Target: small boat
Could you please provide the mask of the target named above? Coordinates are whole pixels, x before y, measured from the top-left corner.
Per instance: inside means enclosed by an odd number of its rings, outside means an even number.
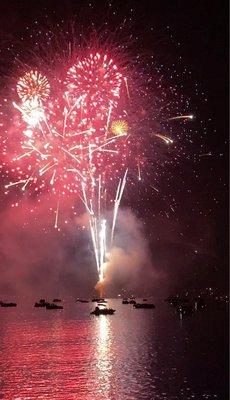
[[[155,307],[155,305],[150,303],[137,303],[133,305],[134,308],[139,309],[154,309]]]
[[[61,302],[63,300],[56,298],[54,298],[53,301],[53,303],[57,302]]]
[[[94,312],[93,310],[90,314],[98,316],[101,315],[112,315],[114,314],[116,310],[115,310],[111,308],[104,308],[100,309],[99,307],[95,307]]]
[[[46,309],[63,309],[63,306],[58,305],[53,303],[49,304],[49,302],[46,306]]]
[[[0,303],[1,307],[16,307],[17,305],[17,303],[9,302],[10,303],[4,302],[1,301]]]
[[[122,304],[129,304],[129,301],[127,299],[123,299],[122,302]]]
[[[34,307],[44,307],[42,308],[47,307],[45,306],[49,303],[44,302],[46,303],[35,302]]]
[[[131,304],[135,305],[136,303],[137,302],[133,299],[132,298],[129,302],[129,304]]]
[[[34,307],[43,307],[43,308],[47,306],[49,303],[44,300],[46,299],[40,299],[39,302],[35,302]]]
[[[106,300],[103,298],[94,298],[93,297],[92,302],[97,302],[97,303],[101,302],[105,302]]]

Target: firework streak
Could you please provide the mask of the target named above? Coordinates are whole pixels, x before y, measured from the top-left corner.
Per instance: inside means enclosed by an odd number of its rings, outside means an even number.
[[[114,62],[107,56],[96,53],[79,60],[67,71],[65,79],[49,83],[47,78],[37,71],[29,71],[18,81],[17,90],[20,100],[13,103],[16,114],[15,119],[14,146],[10,142],[12,158],[12,171],[15,177],[14,181],[8,183],[5,187],[20,186],[22,190],[34,191],[38,194],[43,191],[48,192],[56,197],[55,225],[57,229],[61,198],[69,194],[79,196],[83,202],[89,217],[89,222],[99,279],[104,280],[104,267],[108,243],[112,245],[118,211],[127,178],[126,153],[126,147],[129,143],[127,137],[128,125],[126,121],[117,119],[120,115],[118,111],[122,85],[128,85]],[[108,200],[113,209],[112,226],[110,230],[105,215]],[[114,188],[115,196],[107,200],[108,185]]]

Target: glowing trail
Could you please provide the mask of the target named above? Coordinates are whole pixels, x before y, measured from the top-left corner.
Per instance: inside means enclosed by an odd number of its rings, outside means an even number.
[[[138,171],[138,180],[141,181],[141,177],[140,164],[139,159],[137,163]]]
[[[169,118],[168,121],[173,120],[188,119],[192,120],[193,118],[194,120],[194,115],[190,114],[192,115],[182,115]]]
[[[159,190],[155,187],[152,185],[149,186],[158,193],[159,193]]]
[[[212,152],[210,151],[211,152],[200,154],[199,157],[201,157],[212,156]]]
[[[124,77],[125,85],[126,85],[127,95],[130,101],[130,94],[128,84],[127,79],[128,78]]]
[[[173,140],[170,138],[166,136],[159,134],[153,134],[153,136],[157,137],[164,141],[165,143],[165,144],[169,145],[173,143]]]
[[[22,180],[15,182],[7,184],[6,186],[5,184],[5,188],[7,188],[23,183],[24,183],[28,180]]]
[[[58,220],[59,212],[60,198],[57,203],[57,207],[55,213],[56,214],[55,217],[55,223],[54,226],[56,230],[58,227]]]
[[[114,207],[113,220],[111,234],[111,247],[113,242],[114,233],[116,222],[118,211],[123,193],[126,183],[126,179],[128,170],[126,170],[122,181],[121,183],[121,179],[119,182],[114,203]]]

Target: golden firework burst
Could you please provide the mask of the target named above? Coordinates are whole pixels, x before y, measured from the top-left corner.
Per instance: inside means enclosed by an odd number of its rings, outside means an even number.
[[[50,91],[50,85],[47,78],[43,75],[36,71],[31,70],[31,71],[26,73],[23,77],[20,78],[17,84],[17,91],[18,95],[21,99],[23,102],[28,101],[30,101],[36,99],[40,101],[44,101],[48,98]]]
[[[128,125],[127,121],[123,120],[116,120],[112,122],[111,126],[111,130],[114,135],[126,135],[128,131],[129,126]]]

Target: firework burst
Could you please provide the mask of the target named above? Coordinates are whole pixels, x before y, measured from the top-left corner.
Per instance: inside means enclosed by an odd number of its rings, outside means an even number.
[[[152,77],[147,76],[146,86],[141,87],[140,82],[143,77],[138,64],[141,57],[137,57],[134,75],[116,53],[102,47],[93,52],[91,45],[79,51],[78,55],[74,54],[64,63],[50,71],[50,64],[47,68],[47,77],[41,74],[37,68],[32,70],[19,79],[17,86],[18,99],[14,98],[10,127],[6,130],[3,142],[9,180],[5,186],[7,193],[10,187],[19,187],[25,195],[48,193],[55,198],[55,227],[58,228],[62,202],[68,196],[81,199],[89,216],[89,223],[96,263],[100,280],[104,279],[106,255],[112,245],[120,202],[126,185],[128,168],[131,175],[137,171],[137,181],[146,191],[142,170],[145,166],[145,178],[150,175],[148,168],[160,175],[164,161],[157,154],[158,143],[162,141],[166,145],[172,144],[171,131],[167,129],[167,121],[175,119],[182,123],[183,119],[192,119],[187,110],[171,112],[167,103],[167,114],[181,116],[170,118],[163,113],[163,99],[167,97],[162,92],[161,80],[153,95],[149,89]],[[106,217],[107,208],[113,209],[111,227]],[[158,120],[164,121],[165,127],[161,133]],[[164,131],[169,132],[166,137]]]
[[[44,101],[49,97],[50,91],[50,85],[47,78],[40,73],[36,70],[35,71],[31,70],[31,71],[26,73],[23,77],[20,78],[17,84],[17,91],[18,95],[23,102],[28,101],[34,100],[35,99],[39,101]]]
[[[113,121],[111,125],[111,130],[114,135],[126,135],[128,132],[128,125],[127,121],[123,120],[115,120],[117,121]]]
[[[117,66],[107,55],[96,53],[77,61],[68,71],[64,80],[55,81],[55,96],[51,96],[47,99],[50,87],[47,78],[43,77],[36,71],[25,75],[18,83],[17,89],[21,102],[12,102],[16,112],[16,129],[10,138],[14,144],[11,161],[13,174],[16,179],[6,184],[7,189],[13,186],[21,186],[22,191],[48,192],[57,198],[57,204],[55,214],[55,227],[58,228],[58,218],[61,199],[69,194],[79,196],[84,204],[89,216],[89,221],[99,278],[103,279],[108,236],[108,225],[104,216],[106,208],[105,194],[108,182],[117,182],[118,187],[115,199],[110,199],[114,205],[114,215],[110,242],[112,242],[118,210],[125,184],[127,172],[124,172],[128,153],[124,151],[127,144],[123,137],[127,130],[127,123],[123,121],[117,121],[117,129],[123,127],[123,134],[114,131],[114,136],[108,135],[111,117],[116,115],[120,98],[121,86],[123,82],[122,75]],[[119,178],[123,172],[125,177]]]

